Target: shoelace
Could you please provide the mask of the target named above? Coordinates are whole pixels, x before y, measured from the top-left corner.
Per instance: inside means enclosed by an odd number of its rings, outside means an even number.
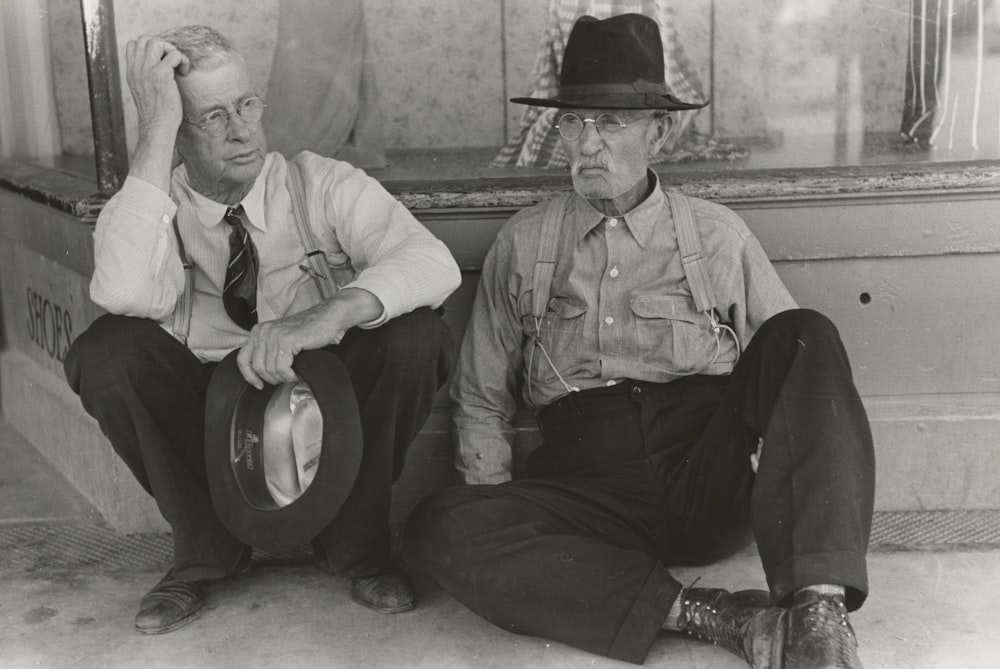
[[[695,597],[690,597],[690,589],[682,592],[682,607],[679,625],[684,632],[717,645],[721,645],[740,656],[745,656],[742,644],[743,632],[740,626],[729,624],[723,620],[714,604],[718,601],[719,593],[711,593],[710,601]]]
[[[833,647],[828,647],[843,666],[854,666],[852,658],[856,657],[856,637],[853,629],[849,622],[846,607],[840,595],[829,595],[817,594],[817,599],[795,612],[802,616],[798,621],[793,622],[793,625],[803,625],[812,633],[819,632],[821,636],[829,641]],[[836,633],[837,628],[841,628],[847,633],[846,637]]]

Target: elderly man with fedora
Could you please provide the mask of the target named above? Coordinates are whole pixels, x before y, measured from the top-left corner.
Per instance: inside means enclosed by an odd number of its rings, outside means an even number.
[[[566,45],[558,95],[550,99],[516,98],[515,102],[559,108],[558,129],[571,165],[573,192],[522,211],[503,227],[488,254],[451,388],[455,409],[457,465],[463,485],[436,492],[414,510],[404,532],[405,560],[478,614],[508,631],[545,637],[621,660],[642,664],[661,629],[687,633],[725,647],[756,667],[858,667],[857,643],[848,616],[867,596],[866,555],[873,507],[874,461],[869,425],[837,329],[824,315],[797,307],[741,218],[722,206],[664,191],[649,163],[671,131],[671,112],[703,106],[678,100],[666,89],[659,26],[647,17],[631,14],[599,20],[586,16],[576,22]],[[727,590],[677,582],[669,567],[711,563],[744,547],[754,537],[769,590]],[[537,416],[543,443],[526,459],[526,476],[512,481],[512,420],[520,398]]]
[[[171,570],[142,600],[134,627],[146,635],[174,630],[202,613],[208,583],[241,573],[248,567],[253,528],[234,531],[217,513],[206,470],[206,426],[223,452],[215,461],[231,459],[229,479],[251,510],[234,517],[252,517],[252,510],[279,509],[297,502],[302,482],[325,492],[291,515],[304,525],[320,525],[315,535],[304,532],[322,566],[350,578],[351,597],[361,604],[388,614],[412,608],[412,586],[390,557],[389,517],[391,484],[400,473],[407,448],[427,417],[433,396],[449,373],[451,336],[436,309],[459,284],[459,270],[448,250],[374,180],[351,165],[307,152],[288,158],[268,152],[261,121],[264,105],[241,57],[224,36],[205,26],[186,26],[128,42],[126,54],[127,80],[138,111],[138,136],[127,180],[101,212],[94,234],[95,266],[90,288],[93,300],[107,311],[74,342],[65,364],[68,381],[141,485],[154,497],[173,534],[174,554]],[[251,434],[235,422],[260,423],[264,412],[279,418],[318,402],[324,426],[312,432],[323,440],[259,452],[260,426]],[[218,394],[270,389],[310,378],[315,394],[269,392],[248,405],[211,396],[212,373],[228,366],[239,373],[220,380]],[[282,468],[276,465],[265,479],[235,475],[237,464],[253,469],[297,456],[304,459],[284,470],[294,474],[284,496],[273,493]],[[331,482],[351,487],[331,494]],[[270,396],[287,405],[272,411]]]

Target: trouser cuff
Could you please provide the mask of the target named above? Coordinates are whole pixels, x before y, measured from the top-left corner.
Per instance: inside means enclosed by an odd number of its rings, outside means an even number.
[[[789,604],[792,595],[797,589],[811,585],[826,584],[845,586],[845,603],[849,611],[853,611],[861,607],[868,594],[868,581],[865,555],[851,551],[841,551],[810,554],[796,556],[774,569],[768,571],[768,578],[773,599],[780,604]]]
[[[656,637],[662,628],[673,603],[681,591],[681,585],[661,563],[657,562],[643,586],[636,600],[623,622],[607,654],[609,657],[637,664],[643,663]]]

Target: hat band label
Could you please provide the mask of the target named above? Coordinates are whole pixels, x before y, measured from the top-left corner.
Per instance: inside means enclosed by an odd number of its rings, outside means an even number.
[[[254,431],[241,428],[237,428],[234,438],[234,448],[235,456],[234,460],[237,464],[242,458],[245,468],[250,471],[254,471],[254,450],[261,438]]]
[[[254,508],[265,510],[277,507],[267,488],[263,454],[264,419],[266,406],[271,394],[270,389],[261,391],[247,385],[239,393],[230,428],[230,450],[231,464],[237,484],[246,501]]]

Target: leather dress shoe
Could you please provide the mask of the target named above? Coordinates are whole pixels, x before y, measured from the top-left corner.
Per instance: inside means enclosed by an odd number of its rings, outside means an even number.
[[[201,615],[206,599],[208,582],[191,582],[174,580],[172,570],[150,591],[140,600],[140,610],[135,619],[135,630],[142,634],[161,634],[173,631],[196,619]],[[251,547],[244,547],[236,563],[220,581],[240,581],[249,574],[251,567],[252,551]]]
[[[414,598],[411,584],[407,576],[401,572],[392,571],[365,577],[356,577],[351,579],[350,590],[352,600],[366,607],[381,613],[388,614],[398,613],[412,609],[414,605]]]
[[[850,624],[842,595],[821,594],[809,589],[801,589],[794,594],[789,616],[785,660],[785,669],[861,669],[862,665],[858,656],[856,636]]]
[[[135,628],[138,633],[150,635],[171,632],[187,624],[200,616],[206,599],[206,586],[202,583],[171,580],[173,574],[169,573],[143,597],[140,603],[140,610],[135,619]]]
[[[681,631],[721,646],[741,657],[756,669],[780,669],[784,644],[785,618],[787,614],[785,610],[771,606],[768,593],[761,590],[746,590],[731,593],[721,589],[689,588],[681,592],[681,608],[678,625]]]

